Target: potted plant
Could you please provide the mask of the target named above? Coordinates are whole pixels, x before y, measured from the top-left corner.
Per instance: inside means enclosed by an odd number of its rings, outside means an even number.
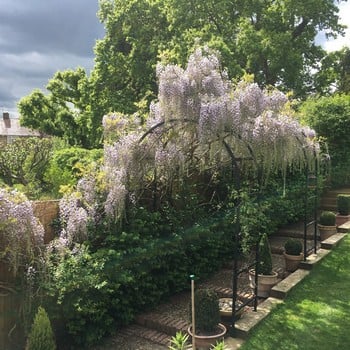
[[[191,337],[195,337],[196,346],[208,349],[219,341],[223,340],[226,331],[226,327],[220,323],[220,312],[218,300],[218,296],[215,291],[208,289],[198,289],[194,294],[195,318],[195,335],[192,331],[192,325],[187,329]],[[190,310],[192,310],[191,305],[190,306]]]
[[[292,238],[288,238],[284,245],[284,255],[285,259],[286,271],[293,272],[297,269],[301,260],[303,259],[304,255],[302,252],[303,248],[303,246],[300,240]]]
[[[276,284],[278,280],[278,276],[277,272],[273,271],[272,266],[272,259],[271,250],[267,235],[266,233],[261,236],[258,248],[259,250],[259,260],[257,264],[257,271],[253,270],[249,271],[250,286],[255,289],[255,272],[259,273],[258,274],[258,287],[257,296],[265,298],[269,296],[271,288]]]
[[[318,227],[320,235],[320,240],[323,241],[331,236],[336,233],[337,233],[336,222],[336,214],[330,211],[323,211],[320,216],[319,221]]]
[[[336,226],[340,226],[345,223],[345,222],[350,221],[350,195],[342,194],[338,194],[337,197],[337,206],[338,212],[336,215]]]

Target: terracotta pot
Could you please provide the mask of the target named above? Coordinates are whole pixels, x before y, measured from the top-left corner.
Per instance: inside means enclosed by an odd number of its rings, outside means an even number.
[[[323,241],[335,234],[337,233],[337,227],[335,226],[325,226],[318,224],[318,228],[320,235],[320,240]]]
[[[258,290],[257,295],[258,297],[267,298],[269,295],[272,288],[278,281],[278,274],[274,270],[272,275],[265,275],[259,274],[258,277]],[[249,270],[249,279],[251,288],[255,289],[255,270]]]
[[[304,255],[305,254],[301,253],[298,255],[293,255],[287,254],[284,252],[285,261],[286,271],[292,272],[296,271],[299,265],[299,264],[303,259]]]
[[[340,215],[339,213],[337,214],[336,215],[336,226],[338,227],[349,221],[350,221],[350,215]]]
[[[209,349],[218,342],[219,342],[223,340],[227,330],[225,326],[219,322],[218,327],[220,330],[218,334],[208,336],[202,335],[193,335],[192,330],[192,326],[188,326],[188,332],[191,337],[195,336],[195,342],[196,348],[201,349]]]

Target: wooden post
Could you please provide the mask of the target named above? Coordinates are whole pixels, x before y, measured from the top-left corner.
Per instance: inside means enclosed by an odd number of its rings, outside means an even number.
[[[192,334],[193,332],[192,341],[192,349],[195,350],[196,350],[195,341],[195,308],[194,291],[194,280],[195,276],[194,275],[190,275],[191,283],[191,296],[192,314]]]

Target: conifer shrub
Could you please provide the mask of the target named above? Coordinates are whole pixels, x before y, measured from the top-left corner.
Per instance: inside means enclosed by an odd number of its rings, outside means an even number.
[[[43,307],[39,307],[33,323],[32,328],[28,337],[26,346],[25,350],[56,350],[56,345],[53,332],[49,318],[44,308]]]
[[[269,275],[273,274],[272,273],[272,256],[267,234],[263,234],[260,241],[258,249],[259,249],[259,262],[257,268],[257,270],[258,274]]]

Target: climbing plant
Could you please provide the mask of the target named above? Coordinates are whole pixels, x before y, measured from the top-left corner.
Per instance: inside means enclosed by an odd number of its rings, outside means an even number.
[[[88,178],[78,183],[78,189],[85,183],[84,191],[79,195],[71,194],[71,206],[61,206],[64,221],[70,224],[67,234],[82,231],[82,227],[88,223],[95,222],[101,217],[99,212],[90,209],[95,207],[103,208],[104,214],[116,221],[123,220],[128,207],[140,201],[144,192],[148,191],[159,197],[166,196],[173,196],[182,180],[207,171],[212,177],[228,168],[239,159],[240,165],[245,171],[257,174],[262,181],[266,180],[270,174],[280,170],[284,175],[289,168],[313,167],[313,158],[318,152],[318,145],[313,131],[307,127],[302,127],[294,117],[286,96],[277,90],[262,90],[257,84],[244,81],[234,84],[229,78],[225,70],[221,70],[218,54],[206,48],[199,48],[191,55],[185,68],[174,65],[157,65],[157,73],[159,84],[158,99],[150,105],[149,117],[145,126],[137,122],[137,116],[128,120],[126,116],[113,114],[105,116],[103,122],[107,139],[104,149],[104,165],[95,179]],[[100,186],[85,186],[91,181],[100,181]],[[96,202],[102,198],[102,204]]]

